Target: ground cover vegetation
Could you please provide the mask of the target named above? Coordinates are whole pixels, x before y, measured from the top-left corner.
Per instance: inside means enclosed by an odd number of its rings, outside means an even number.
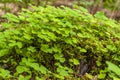
[[[96,12],[96,9],[101,8],[101,6],[106,7],[113,12],[109,12],[113,16],[109,18],[115,17],[116,14],[114,12],[119,9],[118,5],[120,0],[115,1],[115,0],[87,0],[86,1],[82,0],[65,0],[59,2],[59,0],[43,0],[45,1],[37,0],[0,0],[5,5],[2,7],[0,7],[6,13],[0,19],[3,19],[3,21],[0,21],[0,80],[108,80],[119,80],[120,78],[120,56],[119,58],[120,52],[120,23],[114,20],[107,18],[104,14],[104,12]],[[16,7],[17,4],[17,9],[14,14],[8,13],[13,11],[8,7],[9,3],[13,3]],[[119,14],[116,18],[119,22]],[[55,7],[47,5],[54,5]],[[61,4],[65,5],[60,7]],[[109,2],[112,3],[110,6]]]
[[[73,80],[86,79],[90,80],[94,79],[94,78],[103,80],[104,79],[110,79],[115,78],[113,79],[119,78],[120,75],[118,71],[120,70],[118,66],[115,65],[119,65],[120,45],[120,24],[114,20],[108,18],[104,16],[104,13],[100,12],[96,13],[94,16],[88,13],[88,11],[82,7],[79,7],[75,9],[71,9],[67,7],[63,7],[57,8],[51,6],[43,7],[39,6],[39,7],[32,6],[32,9],[23,9],[17,16],[13,14],[7,13],[7,14],[3,16],[3,18],[7,18],[8,22],[3,22],[2,25],[3,26],[0,30],[0,67],[0,73],[1,79],[11,80],[15,79],[22,80],[57,80],[57,79],[64,80]]]

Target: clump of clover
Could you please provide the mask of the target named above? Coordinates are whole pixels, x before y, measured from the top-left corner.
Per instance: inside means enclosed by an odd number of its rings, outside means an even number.
[[[120,54],[119,52],[120,48],[120,43],[119,39],[120,39],[119,33],[120,31],[120,27],[118,23],[113,20],[109,19],[104,16],[102,12],[99,12],[94,15],[89,14],[87,10],[81,7],[77,9],[72,9],[65,7],[56,8],[54,7],[48,6],[44,8],[45,7],[37,7],[31,6],[34,8],[31,10],[25,9],[16,16],[17,15],[10,14],[8,13],[2,17],[9,19],[8,20],[8,22],[6,22],[2,23],[3,28],[0,29],[1,30],[0,35],[0,59],[1,63],[0,65],[5,64],[10,65],[10,67],[9,67],[5,70],[4,66],[2,67],[1,65],[1,70],[0,75],[3,78],[17,78],[21,80],[23,79],[30,80],[28,79],[33,78],[36,80],[52,78],[53,79],[59,78],[60,79],[68,79],[72,78],[74,73],[79,75],[79,70],[75,68],[80,66],[80,60],[84,60],[86,64],[90,67],[90,66],[95,68],[94,71],[91,67],[89,73],[91,74],[93,73],[100,74],[99,71],[106,67],[105,61],[107,60],[111,61],[115,61],[114,57],[118,57],[116,56]],[[7,75],[4,74],[7,73]]]

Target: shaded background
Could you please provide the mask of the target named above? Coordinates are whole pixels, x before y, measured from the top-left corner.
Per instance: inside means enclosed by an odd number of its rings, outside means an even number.
[[[91,14],[95,14],[97,11],[101,11],[105,12],[105,15],[110,18],[115,19],[119,21],[120,19],[120,0],[0,0],[0,16],[1,16],[7,12],[10,12],[16,14],[20,11],[21,11],[21,8],[29,8],[29,4],[35,5],[38,6],[43,6],[50,5],[58,7],[62,5],[67,6],[73,8],[75,7],[73,6],[82,6],[88,9]]]

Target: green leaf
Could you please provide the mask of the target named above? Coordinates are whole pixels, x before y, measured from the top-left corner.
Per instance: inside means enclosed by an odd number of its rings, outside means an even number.
[[[10,71],[0,68],[0,76],[4,78],[5,79],[7,77],[11,77],[10,72]]]
[[[69,59],[69,61],[73,63],[75,65],[76,65],[80,64],[78,60],[74,58],[75,59]]]
[[[80,64],[78,60],[77,59],[73,59],[73,63],[76,65]]]
[[[68,76],[69,75],[67,71],[63,69],[58,67],[57,70],[58,73],[63,76]]]
[[[37,71],[39,71],[40,68],[38,63],[29,63],[30,68],[31,67]]]
[[[62,50],[61,49],[60,45],[53,45],[55,46],[51,48],[51,50],[57,53],[57,52],[60,53],[61,53]]]
[[[70,67],[68,70],[69,73],[73,73],[73,71]]]
[[[18,48],[22,48],[22,42],[18,42],[16,43],[18,47]]]
[[[65,62],[65,58],[59,58],[59,60],[61,63]]]
[[[20,15],[18,16],[19,18],[19,20],[25,20],[25,17]]]
[[[35,47],[30,46],[30,47],[27,48],[27,50],[32,52],[36,52],[36,51]]]
[[[85,76],[90,79],[92,80],[93,78],[94,77],[90,74],[86,73],[86,75]]]
[[[73,42],[71,38],[67,38],[66,37],[65,42],[69,44],[73,44]]]
[[[17,72],[15,73],[19,74],[25,72],[29,72],[31,70],[25,66],[17,66],[16,70]]]
[[[118,49],[113,45],[107,45],[107,49],[111,50],[112,51],[116,51]]]
[[[54,54],[55,59],[59,59],[59,58],[63,57],[63,54]]]
[[[113,76],[113,80],[120,80],[120,78],[114,77]]]
[[[30,66],[32,62],[33,63],[36,61],[34,59],[30,58],[26,59],[28,58],[22,58],[22,62],[20,62],[20,65],[25,65]]]
[[[35,79],[36,80],[43,80],[43,79],[38,77],[37,75]]]
[[[74,43],[75,43],[79,42],[77,38],[72,38],[73,42]]]
[[[26,80],[24,76],[20,75],[18,79],[19,80]]]
[[[30,77],[32,76],[26,76],[20,75],[18,79],[19,80],[30,80]]]
[[[55,59],[60,61],[62,64],[65,60],[65,58],[63,58],[63,54],[59,53],[60,54],[54,54]]]
[[[64,80],[64,76],[62,76],[58,74],[54,74],[55,77],[60,79],[63,80]]]
[[[1,57],[8,54],[9,52],[9,50],[7,49],[4,49],[0,50],[0,57]]]
[[[32,36],[28,34],[24,34],[24,36],[23,37],[28,40],[31,40],[32,38]]]
[[[101,61],[97,60],[96,62],[97,66],[101,66],[102,65]]]
[[[16,45],[16,41],[13,40],[9,42],[11,43],[7,44],[11,47],[17,46]]]
[[[97,12],[94,16],[97,18],[101,19],[105,19],[106,21],[107,18],[104,14],[104,12]]]
[[[9,24],[4,22],[5,23],[1,23],[1,25],[3,26],[3,30],[5,28],[10,28],[14,27],[13,24]]]
[[[42,39],[48,41],[46,42],[50,42],[50,38],[46,35],[41,33],[40,31],[38,34],[38,37]]]
[[[82,48],[81,47],[80,52],[86,53],[88,51],[86,49]]]
[[[50,48],[49,50],[49,45],[47,44],[41,44],[41,49],[43,52],[50,53],[52,52]]]
[[[46,74],[47,72],[47,68],[45,68],[45,67],[41,65],[39,69],[39,70],[42,74]]]
[[[8,20],[11,21],[19,23],[18,17],[13,14],[8,13],[2,16],[2,17],[6,18],[6,16]]]
[[[106,61],[106,63],[108,66],[108,70],[112,71],[118,75],[120,75],[120,68],[116,65],[108,61]]]
[[[98,76],[99,79],[103,79],[107,76],[106,75],[107,70],[100,70],[100,74]]]

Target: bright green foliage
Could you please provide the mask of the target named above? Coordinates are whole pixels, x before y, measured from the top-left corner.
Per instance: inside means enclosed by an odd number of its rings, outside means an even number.
[[[1,67],[0,70],[0,76],[2,76],[4,78],[11,77],[10,72],[10,71],[2,69]]]
[[[113,78],[113,80],[119,80],[120,76],[120,68],[116,65],[108,61],[106,61],[107,65],[108,65],[109,75],[109,76]]]
[[[105,76],[106,71],[102,71],[102,69],[106,68],[105,62],[106,60],[111,61],[116,61],[116,65],[120,62],[115,59],[120,59],[118,56],[120,55],[120,24],[113,20],[106,18],[102,12],[99,12],[93,16],[89,14],[87,10],[81,7],[77,9],[72,9],[65,7],[57,8],[49,6],[45,8],[38,6],[40,7],[34,7],[34,5],[32,10],[23,9],[23,11],[16,16],[8,13],[2,17],[9,19],[8,20],[8,22],[2,23],[3,27],[2,29],[1,27],[0,38],[0,59],[3,64],[8,63],[12,66],[7,70],[11,71],[14,70],[10,68],[14,68],[16,71],[13,73],[8,75],[14,76],[11,78],[19,78],[19,80],[23,80],[24,79],[29,80],[31,77],[36,79],[37,80],[42,80],[49,79],[49,77],[51,77],[56,80],[58,78],[63,79],[73,77],[73,73],[75,73],[79,74],[79,70],[75,70],[78,69],[80,62],[81,58],[85,60],[89,66],[94,65],[96,69],[88,71],[91,75],[93,73],[98,74],[103,76],[99,78],[105,78],[106,74]],[[92,63],[94,60],[94,64]],[[5,72],[3,70],[3,72],[1,74]],[[1,77],[5,78],[4,76]]]

